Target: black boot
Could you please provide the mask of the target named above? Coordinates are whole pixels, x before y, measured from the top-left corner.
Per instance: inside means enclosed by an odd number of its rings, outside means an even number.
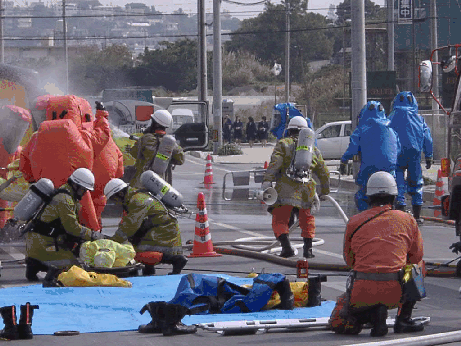
[[[55,267],[56,266],[50,266],[44,279],[43,282],[42,286],[45,287],[62,287],[64,286],[58,279],[59,274],[63,271],[63,269]]]
[[[313,278],[309,278],[308,281],[308,299],[307,306],[309,307],[316,306],[320,306],[321,304],[321,278],[319,277],[315,277]]]
[[[405,209],[406,205],[398,204],[395,205],[395,210],[405,211]]]
[[[278,293],[280,297],[281,303],[277,305],[276,309],[285,310],[293,310],[294,308],[294,295],[291,289],[289,280],[286,277],[285,280],[279,283],[275,286],[275,291],[278,292]]]
[[[416,322],[411,319],[412,311],[416,302],[405,302],[399,310],[398,315],[395,320],[394,329],[394,333],[409,333],[422,331],[424,330],[424,326],[422,323]]]
[[[41,261],[34,259],[35,258],[26,257],[25,261],[26,267],[26,277],[28,281],[39,281],[39,279],[37,275],[38,272],[42,271],[46,272],[48,270],[48,266],[44,265]]]
[[[388,328],[386,323],[387,315],[387,307],[384,305],[379,305],[379,306],[375,308],[371,315],[371,319],[372,327],[370,334],[370,336],[375,337],[381,337],[387,335],[388,331]]]
[[[420,217],[422,206],[420,205],[412,205],[413,216],[417,222],[419,224],[421,224],[425,221]]]
[[[14,305],[12,306],[7,306],[0,308],[0,313],[3,319],[4,325],[5,325],[4,329],[0,331],[0,338],[11,340],[18,340],[18,329],[17,324],[16,309]]]
[[[32,324],[32,320],[34,309],[39,309],[39,305],[30,305],[30,302],[27,302],[26,305],[21,305],[20,310],[21,313],[19,321],[18,329],[18,333],[19,339],[31,339],[33,338],[32,327],[31,329]]]
[[[160,263],[172,264],[173,265],[173,269],[171,273],[169,274],[180,274],[182,269],[184,268],[188,261],[186,257],[182,255],[177,255],[163,254],[162,259]]]
[[[314,258],[315,256],[312,251],[312,243],[313,239],[311,238],[303,238],[304,243],[303,250],[303,257],[306,258]]]
[[[140,312],[143,315],[145,311],[149,311],[150,315],[151,315],[152,321],[149,323],[144,325],[140,325],[138,328],[138,332],[143,333],[161,333],[162,329],[160,325],[159,324],[159,309],[163,308],[166,304],[165,302],[150,302],[143,307]]]
[[[144,269],[142,271],[142,275],[144,276],[148,276],[155,275],[155,267],[154,265],[150,265],[144,264]]]
[[[294,254],[295,254],[290,242],[289,237],[288,239],[288,234],[281,234],[278,238],[279,242],[280,241],[282,248],[282,250],[279,256],[284,258],[288,258],[294,256]]]
[[[163,313],[162,320],[162,331],[164,336],[168,336],[186,334],[191,334],[196,333],[198,327],[194,326],[187,326],[181,322],[182,318],[190,311],[185,307],[180,305],[174,304],[166,304],[165,308],[159,313]]]

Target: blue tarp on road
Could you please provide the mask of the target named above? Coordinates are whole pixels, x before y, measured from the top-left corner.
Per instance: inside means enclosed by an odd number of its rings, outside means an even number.
[[[0,306],[16,305],[19,319],[19,307],[29,301],[33,305],[39,305],[39,309],[34,311],[33,322],[33,333],[37,335],[52,334],[57,331],[70,330],[75,330],[82,333],[123,331],[136,330],[140,324],[148,323],[151,319],[148,311],[142,315],[138,312],[147,303],[151,301],[170,301],[174,296],[182,275],[167,275],[163,276],[135,277],[127,279],[133,284],[133,288],[105,287],[81,287],[45,288],[39,285],[5,288],[1,290],[0,301]],[[323,302],[321,307],[297,308],[291,311],[281,310],[272,310],[255,313],[203,315],[186,316],[182,321],[186,324],[205,323],[223,321],[282,319],[292,319],[329,317],[334,306],[335,302]],[[252,284],[253,279],[232,277],[225,275],[218,275],[229,281],[239,285]]]

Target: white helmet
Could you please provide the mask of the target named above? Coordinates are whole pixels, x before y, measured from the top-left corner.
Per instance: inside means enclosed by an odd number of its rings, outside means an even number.
[[[93,174],[89,169],[85,168],[78,168],[73,172],[69,178],[72,182],[91,191],[95,190],[94,189],[95,179]]]
[[[113,195],[117,193],[129,185],[122,180],[117,178],[112,178],[106,185],[104,189],[104,194],[108,200],[109,199],[113,196]]]
[[[373,173],[368,180],[367,185],[367,191],[366,196],[370,196],[378,194],[385,194],[395,196],[398,194],[397,186],[396,182],[394,178],[390,173],[382,171],[378,171],[380,172]]]
[[[308,125],[307,120],[300,116],[294,116],[289,122],[287,129],[297,129],[308,128]]]
[[[170,127],[172,122],[172,117],[169,111],[167,110],[157,110],[151,116],[152,120],[159,124],[160,125],[166,128]]]

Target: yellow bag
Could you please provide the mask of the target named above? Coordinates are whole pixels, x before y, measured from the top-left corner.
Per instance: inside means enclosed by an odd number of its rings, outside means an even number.
[[[85,263],[87,265],[91,267],[102,267],[106,268],[119,267],[125,267],[136,256],[136,252],[131,244],[120,244],[108,239],[102,239],[90,242],[85,242],[81,247],[79,256]]]
[[[292,292],[294,296],[294,307],[306,307],[308,300],[308,282],[290,282],[290,287]],[[263,310],[272,309],[282,302],[279,295],[276,291],[273,291],[270,299],[268,303],[264,306]],[[243,287],[250,288],[253,286],[251,285],[242,285]]]
[[[121,279],[116,276],[112,274],[100,274],[93,272],[88,272],[79,267],[73,265],[67,272],[63,272],[58,276],[58,280],[65,286],[70,287],[94,287],[98,286],[107,287],[121,287],[130,288],[132,287],[132,283],[128,281]]]

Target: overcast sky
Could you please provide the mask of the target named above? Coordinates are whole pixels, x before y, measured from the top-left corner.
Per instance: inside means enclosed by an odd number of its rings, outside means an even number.
[[[149,6],[155,6],[156,10],[166,13],[171,13],[181,8],[187,13],[197,13],[197,0],[117,0],[99,0],[104,5],[116,5],[123,6],[127,3],[132,2],[142,2]],[[257,15],[264,10],[264,4],[251,6],[244,6],[222,2],[222,10],[230,11],[234,17],[241,19],[257,16]],[[330,4],[337,5],[344,1],[342,0],[309,0],[309,10],[326,15],[328,11]],[[213,6],[213,0],[205,0],[206,11],[212,14]],[[251,3],[260,2],[257,0],[235,0],[236,2],[245,3]],[[385,0],[376,0],[375,3],[384,7]],[[272,2],[276,4],[282,2],[279,0],[272,0]]]

